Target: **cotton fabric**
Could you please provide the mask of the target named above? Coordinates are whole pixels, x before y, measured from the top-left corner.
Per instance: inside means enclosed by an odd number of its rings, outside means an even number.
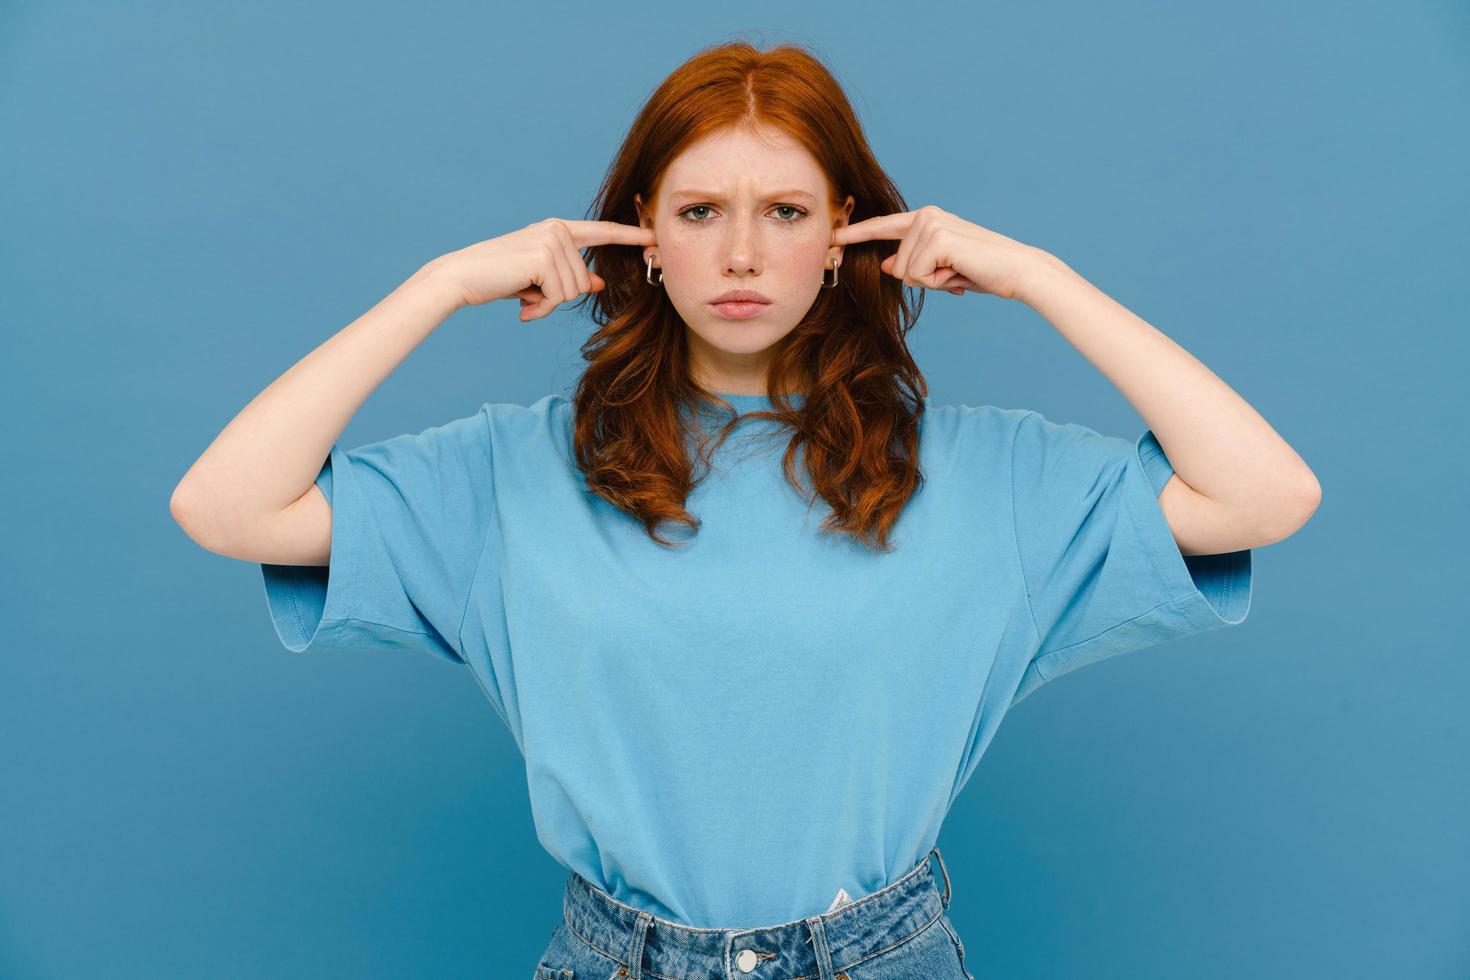
[[[315,483],[334,507],[330,566],[262,566],[268,610],[287,650],[418,651],[468,668],[523,754],[537,839],[554,859],[621,902],[684,925],[741,929],[822,914],[840,887],[855,899],[891,884],[925,855],[1007,711],[1048,681],[1088,663],[1245,620],[1252,593],[1251,552],[1182,557],[1156,498],[1174,470],[1150,430],[1129,441],[1023,409],[925,403],[919,452],[924,481],[901,513],[889,554],[817,529],[830,509],[820,498],[810,505],[786,481],[780,462],[788,437],[774,420],[744,420],[685,504],[703,524],[695,534],[665,524],[673,548],[652,542],[639,522],[586,489],[573,460],[571,402],[551,394],[530,405],[491,402],[469,417],[348,450],[334,444]],[[771,407],[765,395],[726,395],[741,412]]]

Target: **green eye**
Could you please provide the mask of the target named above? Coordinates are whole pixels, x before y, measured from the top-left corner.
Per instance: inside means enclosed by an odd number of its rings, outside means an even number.
[[[694,211],[710,211],[710,205],[697,204],[680,211],[677,216],[684,221],[692,224],[706,223],[706,219],[701,217],[692,217]],[[778,205],[772,210],[794,212],[794,216],[780,219],[780,223],[794,224],[803,219],[809,213],[798,207],[789,205]]]

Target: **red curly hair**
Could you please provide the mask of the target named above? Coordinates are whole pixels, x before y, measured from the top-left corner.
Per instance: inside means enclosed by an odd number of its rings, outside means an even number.
[[[923,480],[918,461],[919,428],[928,387],[905,342],[922,306],[922,297],[911,307],[903,282],[880,271],[880,262],[898,249],[893,240],[846,245],[838,287],[822,290],[806,317],[776,346],[766,379],[773,410],[738,414],[731,404],[692,379],[685,325],[662,290],[648,287],[638,252],[619,246],[588,246],[583,255],[607,287],[580,297],[574,307],[590,302],[597,329],[580,349],[587,364],[573,394],[575,458],[589,489],[642,522],[654,542],[671,545],[656,529],[665,520],[697,530],[700,521],[682,506],[693,486],[709,472],[712,453],[744,418],[776,419],[792,432],[784,456],[785,478],[810,503],[821,496],[832,508],[820,529],[847,534],[887,552],[894,523]],[[761,126],[782,130],[807,149],[825,172],[837,211],[850,193],[856,199],[850,221],[908,210],[897,188],[880,168],[840,84],[818,58],[801,46],[784,44],[763,52],[744,41],[711,46],[695,54],[661,83],[638,113],[588,212],[597,219],[636,225],[635,193],[651,208],[664,170],[687,145],[732,126]],[[721,407],[729,416],[712,441],[699,416]],[[803,489],[797,473],[797,458],[803,451],[812,489]],[[795,407],[785,392],[801,392],[803,404]],[[697,476],[689,446],[694,445],[702,469]]]

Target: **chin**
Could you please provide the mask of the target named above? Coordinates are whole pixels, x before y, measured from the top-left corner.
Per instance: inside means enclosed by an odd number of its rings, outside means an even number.
[[[718,336],[705,335],[703,339],[711,347],[728,354],[756,354],[768,350],[780,340],[781,336],[772,336],[765,332],[752,331],[748,334],[733,336],[725,334]]]

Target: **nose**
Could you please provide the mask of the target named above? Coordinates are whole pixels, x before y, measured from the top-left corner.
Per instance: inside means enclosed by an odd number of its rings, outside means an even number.
[[[724,243],[725,255],[725,264],[727,273],[738,275],[759,273],[760,231],[759,219],[742,214],[727,225],[729,230]]]

